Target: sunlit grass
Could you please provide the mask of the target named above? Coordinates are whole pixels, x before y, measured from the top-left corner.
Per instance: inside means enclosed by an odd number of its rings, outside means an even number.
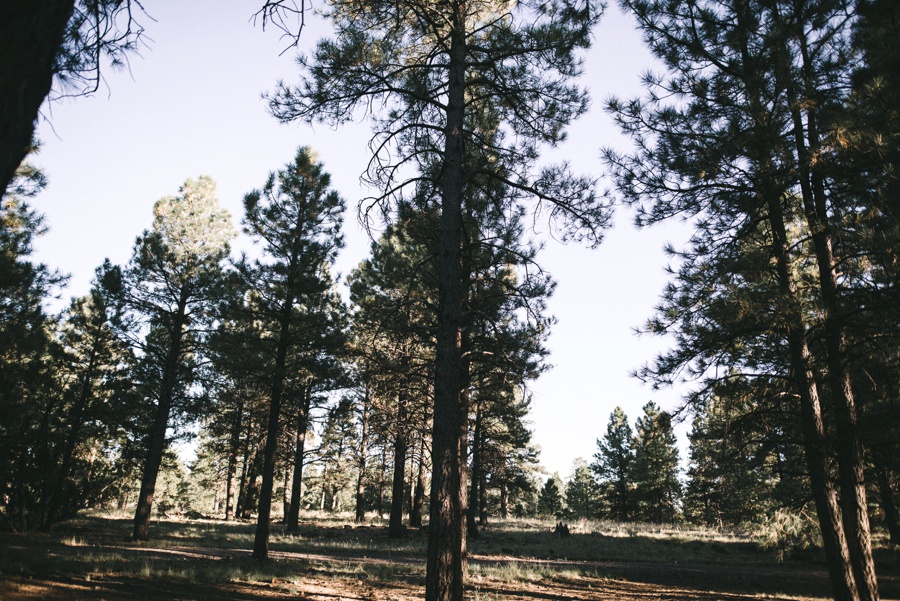
[[[311,579],[345,582],[349,588],[368,582],[383,592],[402,583],[416,590],[424,583],[427,531],[409,528],[402,537],[389,539],[385,522],[375,519],[364,525],[354,524],[352,514],[305,513],[298,532],[288,533],[282,525],[272,524],[269,547],[272,560],[260,563],[251,558],[255,529],[254,521],[160,519],[152,521],[150,542],[132,542],[129,538],[132,526],[131,516],[107,515],[84,515],[60,525],[54,532],[22,535],[0,534],[0,576],[66,578],[98,581],[111,577],[225,586],[232,584],[273,587],[290,593]],[[492,521],[468,542],[472,599],[494,599],[485,591],[514,586],[572,586],[586,588],[616,578],[614,565],[655,563],[748,566],[775,566],[775,556],[750,535],[731,529],[698,528],[677,524],[650,525],[591,520],[567,521],[571,535],[562,539],[553,535],[553,520],[511,519]]]

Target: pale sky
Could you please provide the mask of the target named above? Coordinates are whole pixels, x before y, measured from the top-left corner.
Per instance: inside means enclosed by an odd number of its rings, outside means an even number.
[[[290,161],[301,144],[313,147],[351,211],[344,220],[347,243],[336,268],[344,276],[368,254],[369,240],[356,222],[355,205],[366,194],[358,180],[367,162],[368,123],[362,122],[333,128],[280,124],[268,114],[260,94],[274,88],[277,81],[297,82],[293,49],[279,56],[286,44],[275,28],[264,32],[249,21],[258,2],[143,0],[149,16],[140,16],[149,42],[124,73],[106,70],[100,90],[92,96],[44,105],[38,136],[44,146],[34,162],[44,169],[51,185],[32,204],[45,215],[50,232],[36,242],[36,259],[73,276],[62,298],[86,294],[94,270],[106,257],[122,265],[128,260],[135,237],[152,223],[152,204],[162,196],[174,194],[186,179],[208,174],[217,182],[219,201],[230,210],[238,228],[243,194],[262,186],[268,173]],[[672,410],[680,397],[673,391],[655,392],[628,375],[665,346],[660,339],[636,336],[632,331],[649,317],[666,280],[663,244],[668,240],[679,246],[689,235],[684,226],[673,225],[637,232],[629,210],[620,208],[603,244],[596,249],[548,240],[538,262],[559,282],[548,309],[558,320],[549,340],[553,369],[532,384],[534,441],[542,447],[541,462],[548,471],[568,475],[575,457],[590,459],[614,406],[621,405],[633,422],[648,399]],[[583,83],[591,89],[594,109],[570,128],[570,141],[547,156],[569,159],[578,172],[602,175],[601,146],[627,147],[601,106],[608,95],[631,97],[640,92],[640,75],[653,63],[630,19],[611,6],[597,28]],[[326,32],[313,21],[304,31],[300,49],[309,48]],[[545,236],[547,228],[538,222],[539,235]]]

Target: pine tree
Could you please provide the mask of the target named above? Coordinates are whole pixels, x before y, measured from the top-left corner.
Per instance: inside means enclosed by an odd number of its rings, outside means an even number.
[[[41,191],[46,183],[41,171],[28,163],[16,170],[16,177],[0,198],[0,519],[5,527],[15,530],[30,529],[39,525],[34,501],[41,496],[39,490],[44,470],[36,462],[31,449],[43,447],[38,439],[42,410],[55,401],[55,384],[49,358],[53,320],[46,314],[42,303],[65,279],[46,265],[32,261],[33,241],[46,231],[42,216],[29,206],[28,199]],[[41,390],[49,383],[48,390]]]
[[[633,434],[626,415],[621,407],[617,406],[611,414],[604,439],[597,439],[598,451],[590,468],[600,483],[611,517],[620,521],[627,521],[631,518],[633,503],[632,497],[633,481],[631,471],[634,458]]]
[[[537,511],[540,515],[547,516],[561,517],[564,512],[565,506],[565,501],[561,483],[561,479],[556,475],[547,479],[538,496],[537,507]]]
[[[276,173],[270,173],[264,187],[245,195],[244,229],[261,245],[262,258],[251,261],[244,256],[235,267],[248,292],[246,306],[252,323],[258,323],[265,334],[261,339],[261,348],[266,358],[262,369],[269,386],[269,401],[256,532],[253,554],[257,560],[267,559],[271,509],[282,407],[286,398],[300,394],[310,399],[315,360],[323,350],[323,342],[343,329],[333,321],[340,312],[333,296],[330,269],[343,242],[340,232],[344,202],[330,187],[330,178],[308,147],[299,149],[292,163]]]
[[[122,271],[107,260],[97,271],[90,294],[72,300],[60,323],[57,342],[58,355],[53,363],[62,387],[61,405],[54,412],[54,421],[58,420],[58,438],[50,455],[51,461],[46,470],[46,485],[42,505],[41,528],[49,528],[58,520],[72,514],[76,509],[101,501],[104,490],[109,490],[109,473],[102,470],[95,460],[85,461],[84,457],[113,458],[119,430],[127,424],[132,391],[129,370],[134,364],[134,358],[121,332],[129,326],[124,319],[121,297]]]
[[[598,516],[599,510],[599,490],[590,468],[584,459],[578,458],[573,464],[572,474],[566,483],[565,496],[569,515],[576,518],[594,518]]]
[[[564,126],[587,109],[586,94],[569,82],[581,69],[575,53],[589,44],[590,29],[599,16],[599,7],[588,1],[518,2],[514,7],[505,2],[456,0],[442,4],[417,0],[400,2],[364,2],[334,0],[328,14],[341,38],[320,42],[314,56],[300,58],[304,79],[297,88],[282,87],[271,101],[275,114],[284,120],[343,122],[353,117],[356,110],[385,106],[385,113],[374,115],[376,156],[371,162],[370,179],[379,186],[379,200],[386,202],[416,185],[434,190],[428,196],[441,204],[437,260],[439,299],[434,388],[432,497],[425,598],[431,601],[463,598],[465,541],[465,443],[467,414],[460,333],[463,326],[464,278],[463,257],[463,203],[485,179],[506,182],[522,195],[550,207],[551,214],[595,242],[607,216],[595,200],[591,180],[572,177],[565,168],[550,168],[535,174],[534,165],[540,144],[556,144],[561,138]],[[420,172],[408,179],[406,165],[420,167]]]
[[[681,487],[678,477],[678,453],[677,442],[671,423],[671,418],[667,413],[663,412],[651,400],[643,408],[644,414],[637,419],[633,444],[634,458],[630,471],[634,488],[635,514],[638,519],[659,523],[674,521],[678,517]]]
[[[133,539],[149,540],[150,515],[156,482],[166,446],[166,430],[173,425],[170,418],[193,411],[190,385],[196,376],[196,365],[216,306],[223,293],[222,263],[229,251],[229,243],[234,234],[229,214],[218,206],[214,182],[204,175],[197,180],[187,180],[177,196],[164,197],[155,203],[153,228],[144,232],[137,240],[131,260],[124,272],[124,289],[125,301],[133,317],[144,324],[145,339],[132,339],[141,348],[142,356],[136,378],[152,403],[148,408],[149,422],[145,423],[145,456],[140,494],[135,515]]]
[[[854,270],[856,251],[842,246],[846,230],[841,216],[866,213],[852,195],[843,195],[832,149],[841,132],[834,117],[842,113],[852,61],[851,34],[854,3],[837,0],[806,2],[758,2],[754,0],[702,1],[680,5],[659,1],[623,2],[635,15],[652,51],[664,62],[667,74],[647,79],[647,101],[613,102],[609,107],[637,143],[637,151],[629,158],[607,153],[621,190],[628,200],[643,207],[638,220],[647,224],[676,216],[696,217],[696,233],[687,250],[678,254],[696,267],[705,262],[706,273],[694,270],[679,283],[717,281],[718,290],[767,292],[766,309],[777,318],[766,327],[752,318],[758,312],[741,309],[735,315],[751,326],[747,338],[766,331],[767,345],[753,345],[751,354],[769,354],[760,380],[776,377],[775,372],[789,372],[791,392],[798,397],[809,480],[823,536],[835,596],[840,599],[877,599],[862,475],[861,441],[851,380],[847,332],[853,305],[850,285],[861,273]],[[718,339],[719,347],[679,343],[680,351],[657,363],[660,383],[688,364],[692,374],[705,374],[704,364],[719,363],[715,353],[739,354],[741,330],[727,329]],[[757,237],[768,267],[748,281],[727,277],[727,263],[739,257],[747,237]],[[664,326],[660,331],[683,330],[691,341],[699,341],[693,329],[707,330],[701,317],[710,306],[705,300],[693,311],[683,304],[675,326]],[[838,451],[839,491],[831,480],[829,445]],[[822,401],[833,401],[838,418],[826,429]],[[662,315],[656,324],[673,324],[673,315]],[[703,291],[694,285],[697,299]]]

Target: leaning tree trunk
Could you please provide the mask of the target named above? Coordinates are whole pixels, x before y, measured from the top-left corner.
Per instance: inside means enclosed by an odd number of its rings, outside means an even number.
[[[816,167],[814,157],[821,153],[815,108],[807,110],[805,125],[798,100],[789,86],[787,97],[791,107],[801,191],[807,225],[812,237],[819,277],[819,295],[822,302],[829,382],[836,409],[838,471],[841,490],[840,505],[853,571],[862,601],[877,601],[879,597],[872,550],[865,481],[863,451],[858,427],[855,397],[853,392],[837,281],[832,232],[829,227],[825,187],[820,167]],[[805,37],[801,35],[799,39],[805,74],[809,78],[809,60]]]
[[[31,145],[40,108],[50,91],[55,73],[56,59],[62,47],[67,25],[73,13],[75,0],[42,0],[35,2],[23,2],[9,1],[0,3],[0,197],[4,194]]]
[[[746,69],[742,76],[751,115],[757,134],[749,151],[757,171],[757,198],[766,210],[771,232],[771,254],[776,264],[776,279],[784,311],[782,315],[795,388],[800,400],[805,453],[812,494],[817,510],[831,582],[837,601],[860,601],[859,593],[850,560],[849,550],[835,490],[829,472],[826,436],[816,380],[813,372],[804,319],[790,255],[791,242],[788,236],[782,200],[784,196],[783,183],[777,180],[777,170],[772,158],[773,147],[782,139],[773,140],[770,128],[771,112],[765,104],[762,82],[772,74],[759,67],[759,60],[751,51],[747,34],[755,29],[748,1],[742,0],[737,7],[738,30],[742,36],[739,40],[742,62]]]
[[[312,396],[312,383],[308,383],[304,391],[303,397],[298,410],[297,421],[297,431],[295,447],[293,479],[289,507],[286,519],[286,530],[293,533],[299,531],[299,514],[301,501],[304,457],[305,453],[305,444],[306,434],[309,428],[309,414]]]
[[[836,495],[829,471],[827,444],[818,391],[811,365],[811,360],[798,298],[798,293],[792,274],[788,250],[789,244],[780,199],[777,194],[769,193],[767,202],[773,239],[772,247],[776,265],[779,288],[783,299],[788,306],[786,320],[788,347],[796,390],[800,398],[806,460],[809,473],[811,490],[817,510],[831,581],[837,601],[861,601],[850,559],[849,551]]]
[[[466,50],[465,17],[457,3],[457,14],[453,15],[450,49],[449,79],[448,84],[443,165],[441,183],[441,219],[438,258],[439,298],[434,388],[434,409],[432,433],[433,461],[430,519],[426,571],[426,601],[462,601],[464,593],[463,521],[466,502],[461,492],[461,472],[464,459],[460,454],[459,426],[463,421],[460,393],[462,388],[460,364],[461,358],[462,271],[461,265],[462,211],[465,103],[465,72]]]
[[[185,287],[181,293],[170,335],[170,343],[167,351],[156,414],[149,434],[148,449],[134,521],[132,539],[136,541],[147,541],[150,537],[149,528],[150,518],[156,483],[161,465],[166,442],[165,437],[177,382],[177,374],[181,358],[187,305],[188,291]]]

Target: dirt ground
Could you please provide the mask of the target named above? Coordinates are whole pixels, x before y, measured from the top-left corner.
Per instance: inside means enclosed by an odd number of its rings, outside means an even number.
[[[420,553],[402,554],[371,550],[360,552],[340,547],[313,552],[273,551],[271,557],[272,577],[207,581],[209,572],[232,564],[246,570],[255,565],[247,549],[173,545],[170,539],[163,544],[118,542],[106,537],[98,543],[79,542],[75,545],[45,535],[0,535],[0,601],[41,600],[139,600],[162,601],[197,600],[229,600],[242,601],[284,599],[319,601],[410,601],[423,598],[423,557]],[[540,600],[705,601],[733,601],[754,599],[791,600],[828,598],[830,589],[826,572],[818,561],[763,565],[728,565],[670,562],[577,561],[505,555],[481,555],[476,552],[469,557],[472,574],[468,580],[467,599],[476,600],[536,601]],[[900,600],[900,567],[893,556],[880,567],[882,600]],[[120,570],[105,568],[94,571],[84,569],[89,557],[113,558],[132,568]],[[485,568],[510,568],[541,576],[522,579],[484,575],[497,573]],[[133,566],[144,564],[171,566],[142,576]],[[306,566],[300,570],[278,570],[277,566]],[[194,568],[201,578],[186,577]]]

